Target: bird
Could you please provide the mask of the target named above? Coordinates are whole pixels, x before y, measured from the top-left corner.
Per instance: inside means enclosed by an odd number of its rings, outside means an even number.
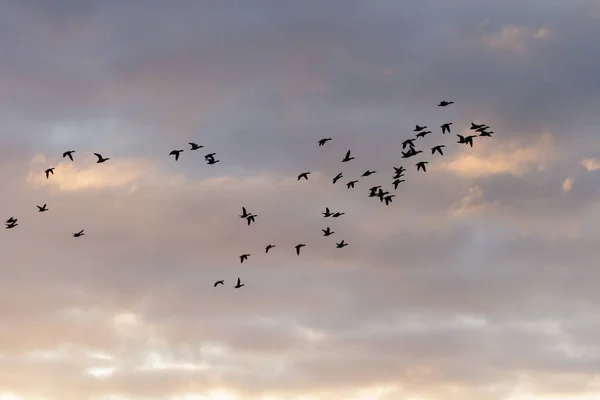
[[[358,180],[355,180],[348,182],[346,185],[348,189],[356,187],[354,185],[359,182]]]
[[[417,132],[416,138],[423,138],[428,134],[433,133],[430,131],[423,131],[418,133]]]
[[[471,126],[470,128],[471,130],[475,130],[480,128],[486,126],[485,124],[478,125],[473,123],[474,122],[471,122]]]
[[[215,160],[214,158],[210,158],[206,160],[208,165],[213,165],[221,161],[219,160]]]
[[[337,218],[345,214],[345,212],[337,212],[333,214],[332,213],[332,218]]]
[[[7,223],[6,225],[6,229],[11,229],[19,225],[15,221],[11,223]]]
[[[324,217],[329,217],[333,215],[333,213],[331,213],[328,207],[326,207],[325,212],[322,213]]]
[[[215,153],[211,153],[207,154],[204,156],[205,160],[214,159],[214,156],[217,154]]]
[[[70,160],[73,161],[73,158],[72,153],[76,152],[73,150],[68,151],[64,152],[62,156],[63,158],[68,157],[69,157]]]
[[[394,175],[393,179],[398,179],[404,175],[402,174],[406,171],[403,166],[398,167],[400,168],[394,167],[393,166],[394,170]]]
[[[220,284],[220,285],[224,285],[224,281],[222,280],[218,280],[220,281],[216,281],[213,286],[216,287]]]
[[[429,163],[426,161],[422,161],[416,164],[417,167],[417,171],[421,169],[425,172],[426,172],[426,169],[425,164]]]
[[[473,148],[473,138],[478,137],[473,135],[465,137],[460,135],[456,135],[459,137],[459,141],[457,143],[469,144],[471,148],[472,146]]]
[[[242,284],[240,278],[239,279],[238,277],[236,286],[233,287],[237,289],[242,287],[246,285],[244,284]]]
[[[405,149],[409,145],[412,150],[414,147],[414,143],[415,139],[406,139],[402,144],[402,148]],[[410,152],[410,149],[409,150]]]
[[[37,209],[38,207],[39,212],[43,212],[48,211],[47,205],[45,204],[42,206],[41,207],[36,205]]]
[[[442,125],[441,124],[442,134],[445,134],[445,132],[451,133],[450,126],[451,125],[453,124],[451,123],[446,123]]]
[[[493,132],[494,131],[488,131],[490,132],[484,131],[479,134],[480,137],[491,137]]]
[[[489,126],[485,125],[483,126],[482,126],[476,129],[474,129],[476,132],[481,133],[485,131],[490,128]]]
[[[246,218],[248,222],[248,226],[252,225],[250,224],[254,222],[255,222],[255,217],[257,217],[257,216],[255,213],[254,215],[250,215],[247,217]]]
[[[83,236],[84,234],[84,230],[82,230],[80,231],[72,234],[73,236],[73,237],[77,238]]]
[[[247,218],[248,216],[252,215],[252,213],[248,213],[245,207],[242,207],[242,214],[238,216],[243,219],[243,218]]]
[[[376,173],[376,171],[372,171],[368,170],[364,172],[361,176],[363,177],[367,177],[371,175]]]
[[[111,158],[104,158],[101,154],[97,153],[92,153],[98,158],[97,163],[103,163],[110,159]]]
[[[308,180],[308,175],[312,173],[310,172],[306,172],[299,174],[297,178],[298,182],[301,178],[303,178],[307,180]]]
[[[275,245],[271,244],[270,244],[266,246],[265,249],[265,253],[268,253],[270,249],[275,247]]]
[[[342,161],[343,162],[348,162],[354,159],[356,157],[352,157],[350,156],[351,154],[351,150],[348,150],[348,151]]]
[[[439,154],[443,156],[442,148],[446,146],[444,145],[438,145],[431,148],[432,156],[436,151],[440,153]]]
[[[180,153],[184,151],[185,150],[173,150],[168,154],[170,155],[174,155],[175,157],[175,161],[177,161],[180,155]]]
[[[369,197],[376,197],[377,195],[377,190],[381,188],[381,186],[376,186],[369,189],[370,192]]]
[[[396,196],[394,195],[388,195],[383,198],[385,202],[386,207],[387,206],[392,202],[392,198]]]
[[[422,150],[417,150],[419,151],[414,150],[414,148],[412,148],[406,153],[402,152],[402,158],[409,158],[414,156],[420,153],[422,153]]]
[[[321,146],[322,146],[328,141],[332,140],[332,138],[323,138],[318,141],[318,145]]]
[[[334,231],[331,231],[330,227],[325,228],[327,229],[322,229],[323,233],[323,236],[329,236],[335,233]]]
[[[336,243],[336,248],[342,248],[348,245],[344,240],[340,241],[342,242]]]
[[[447,106],[454,103],[453,101],[441,101],[438,105],[438,106],[443,107]]]
[[[340,179],[344,176],[342,174],[340,171],[340,173],[336,175],[333,179],[333,184],[334,184]]]
[[[299,257],[300,253],[301,248],[307,246],[304,244],[299,244],[295,246],[296,252],[296,253]]]
[[[396,179],[393,181],[394,189],[395,190],[397,190],[398,187],[401,182],[405,182],[405,180]]]
[[[252,254],[241,254],[243,255],[239,256],[240,260],[240,263],[243,263],[246,259],[247,261],[248,257]]]
[[[385,197],[385,196],[389,194],[389,192],[385,191],[384,191],[381,189],[380,188],[377,194],[377,197],[379,197],[380,201],[383,202]]]
[[[17,221],[17,219],[13,217],[10,217],[10,218],[6,220],[6,224],[10,224]]]
[[[412,131],[417,132],[424,130],[424,129],[428,127],[426,126],[422,126],[416,125],[415,129]]]
[[[54,169],[56,168],[49,168],[45,170],[45,174],[47,179],[49,178],[49,174],[54,174]]]
[[[191,147],[190,151],[191,150],[197,150],[204,147],[203,145],[199,145],[195,143],[191,142],[189,142],[189,143]]]

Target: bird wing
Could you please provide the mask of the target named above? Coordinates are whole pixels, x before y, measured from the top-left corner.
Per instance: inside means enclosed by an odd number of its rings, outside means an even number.
[[[345,156],[345,158],[349,158],[351,153],[351,149],[350,151],[349,149]]]

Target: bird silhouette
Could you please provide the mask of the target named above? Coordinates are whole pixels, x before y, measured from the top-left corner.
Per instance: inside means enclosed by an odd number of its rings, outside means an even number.
[[[424,129],[428,127],[426,126],[422,126],[416,125],[415,129],[412,131],[417,132],[424,130]]]
[[[265,249],[265,253],[268,253],[270,249],[274,248],[276,246],[272,244],[270,244],[266,246]]]
[[[47,179],[49,178],[49,174],[54,174],[54,169],[56,168],[49,168],[45,170],[45,174]]]
[[[439,154],[443,156],[442,148],[446,146],[444,145],[438,145],[431,148],[432,156],[436,151],[440,153]]]
[[[344,176],[342,174],[340,171],[340,173],[336,175],[333,179],[333,184],[334,184],[340,179]]]
[[[420,153],[422,153],[422,150],[416,150],[413,148],[412,148],[406,153],[402,152],[402,158],[409,158],[414,156]]]
[[[377,195],[377,190],[381,188],[381,186],[376,186],[369,189],[370,193],[369,192],[369,197],[376,197]]]
[[[214,287],[217,287],[220,283],[220,285],[224,285],[224,280],[218,280],[220,281],[216,281],[214,284]]]
[[[337,212],[331,215],[332,218],[337,218],[345,214],[345,212]]]
[[[322,229],[323,233],[323,236],[329,236],[335,233],[334,231],[331,231],[330,227],[325,228],[327,229]]]
[[[332,140],[332,138],[323,138],[318,141],[318,145],[321,146],[322,146],[328,141]]]
[[[6,229],[11,229],[19,225],[17,223],[15,220],[14,222],[8,223],[6,225]]]
[[[487,125],[483,124],[479,125],[472,123],[474,122],[471,122],[471,126],[470,128],[471,130],[475,130],[483,127]]]
[[[418,133],[417,132],[416,138],[423,138],[427,135],[433,132],[429,131],[422,131]]]
[[[494,132],[492,131],[484,131],[479,134],[480,137],[491,137]]]
[[[393,179],[398,179],[403,176],[405,171],[406,171],[403,166],[398,167],[400,168],[394,167],[393,166],[394,170],[394,175]]]
[[[354,157],[351,157],[351,150],[348,150],[348,151],[342,161],[343,162],[348,162],[354,159]]]
[[[47,205],[45,204],[42,206],[41,207],[36,205],[37,209],[38,207],[39,212],[43,212],[48,211]]]
[[[394,182],[393,180],[394,190],[398,190],[397,189],[400,183],[405,182],[405,180],[395,179]]]
[[[333,213],[331,213],[328,207],[326,207],[325,212],[322,213],[324,217],[329,217],[333,215]]]
[[[67,151],[62,154],[62,158],[69,157],[70,160],[73,161],[73,158],[72,153],[76,152],[73,150],[69,150],[71,151]]]
[[[252,254],[241,254],[243,255],[239,256],[240,259],[240,263],[242,263],[248,259],[248,257]]]
[[[490,128],[489,126],[485,125],[482,126],[476,129],[474,129],[476,132],[481,133],[485,131]]]
[[[300,253],[301,248],[307,246],[304,244],[299,244],[295,246],[296,252],[296,253],[299,257]]]
[[[445,132],[451,133],[450,126],[451,125],[453,124],[451,123],[446,123],[442,125],[441,124],[442,134],[445,134]]]
[[[336,248],[342,248],[348,245],[344,240],[340,241],[342,242],[336,243]]]
[[[367,177],[371,175],[376,173],[376,171],[372,171],[368,170],[364,172],[361,176],[363,177]]]
[[[299,174],[297,178],[298,182],[301,178],[303,178],[307,180],[308,180],[308,175],[312,173],[310,172],[306,172]]]
[[[189,142],[189,143],[191,147],[190,151],[191,150],[197,150],[204,147],[203,145],[199,145],[195,143],[191,142]]]
[[[101,154],[97,153],[92,153],[98,158],[97,163],[103,163],[109,160],[111,158],[104,158]]]
[[[417,170],[418,172],[421,168],[425,173],[426,171],[426,169],[425,164],[429,163],[426,161],[422,161],[416,164],[417,168]]]
[[[170,155],[174,155],[175,157],[175,161],[177,161],[179,159],[180,153],[184,151],[185,150],[173,150],[168,154]]]
[[[438,105],[438,106],[443,107],[447,106],[454,103],[453,101],[441,101]]]
[[[254,214],[252,215],[248,215],[250,216],[246,217],[248,224],[249,227],[251,224],[251,223],[255,222],[255,217],[258,216]]]
[[[73,237],[77,238],[83,236],[84,234],[84,230],[82,230],[80,231],[72,234],[73,236]]]
[[[346,185],[348,189],[356,187],[354,185],[359,182],[358,180],[355,180],[348,182]]]
[[[380,188],[377,194],[377,196],[380,200],[382,203],[384,200],[385,196],[389,194],[389,192],[385,191],[384,191]]]
[[[385,205],[387,206],[392,202],[392,198],[396,196],[394,195],[388,195],[383,198],[384,202],[385,200]]]
[[[242,207],[242,214],[238,216],[243,219],[244,218],[246,218],[252,214],[253,213],[248,213],[245,207]]]
[[[414,139],[409,139],[405,140],[402,144],[402,148],[404,149],[408,146],[410,146],[409,152],[410,151],[414,148],[415,145],[414,144],[415,139],[413,138]]]
[[[239,279],[238,277],[236,286],[233,287],[237,289],[242,287],[246,285],[244,284],[242,284],[240,278]]]
[[[210,158],[206,160],[208,165],[213,165],[221,161],[219,160],[215,160],[214,158]]]
[[[469,144],[471,148],[472,146],[473,148],[473,138],[478,137],[473,135],[465,137],[460,135],[456,135],[459,137],[459,141],[456,143]]]
[[[217,154],[215,153],[209,153],[204,156],[205,160],[214,159],[214,156]]]
[[[6,224],[10,224],[17,221],[17,219],[13,217],[10,217],[10,218],[6,220]]]

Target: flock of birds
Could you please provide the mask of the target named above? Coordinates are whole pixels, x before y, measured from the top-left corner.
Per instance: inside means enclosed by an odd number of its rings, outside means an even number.
[[[402,158],[407,159],[422,154],[424,150],[417,150],[414,142],[432,133],[426,126],[416,125],[413,131],[417,133],[414,138],[406,139],[402,144]],[[472,122],[470,129],[477,134],[466,136],[458,135],[458,143],[473,146],[473,140],[477,137],[491,137],[494,132],[489,130],[490,126],[483,124],[476,124]],[[368,196],[378,199],[387,206],[395,196],[378,185],[370,188]],[[393,167],[394,171],[392,185],[396,191],[401,183],[405,182],[404,178],[405,167]],[[247,211],[246,207],[242,207],[242,213],[239,217],[246,220],[248,226],[256,222],[257,214]],[[346,213],[337,211],[332,212],[327,206],[322,214],[324,218],[338,218]],[[209,153],[204,156],[207,165],[213,165],[221,161],[215,158],[216,153]],[[18,226],[18,218],[11,217],[5,221],[6,229],[12,229]],[[427,172],[426,166],[429,161],[420,161],[415,164],[417,171]],[[431,147],[431,154],[439,153],[443,157],[444,144]],[[451,121],[440,126],[442,134],[451,133]],[[63,159],[68,157],[73,163],[75,150],[69,150],[62,154]],[[175,161],[178,161],[183,149],[170,151],[169,156],[174,156]],[[348,150],[341,162],[346,163],[354,159],[350,150]],[[299,173],[297,180],[308,180],[311,171]],[[205,147],[196,143],[190,142],[190,151],[195,151]],[[98,158],[97,163],[101,164],[109,160],[98,153],[92,153]],[[359,181],[355,179],[346,183],[347,189],[353,189]],[[322,232],[325,237],[335,234],[328,225]],[[302,243],[295,245],[295,251],[298,257],[301,253],[301,249],[307,245]],[[336,248],[343,248],[349,245],[344,239],[336,243]],[[44,170],[47,179],[54,174],[55,167]],[[323,146],[333,138],[323,138],[318,141],[318,147]],[[246,253],[239,256],[240,263],[247,261],[251,254]],[[360,177],[364,178],[373,175],[378,171],[367,170]],[[37,205],[38,212],[45,212],[49,210],[46,203],[41,206]],[[332,180],[334,185],[344,176],[341,171]],[[75,239],[84,235],[84,229],[71,234]],[[441,101],[437,106],[445,107],[455,102],[452,101]],[[276,246],[269,243],[265,248],[266,255]],[[240,288],[244,286],[239,277],[234,288]],[[224,285],[224,280],[219,280],[212,286]]]

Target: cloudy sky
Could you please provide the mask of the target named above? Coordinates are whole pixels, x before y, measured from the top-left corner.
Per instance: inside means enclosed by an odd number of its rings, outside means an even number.
[[[600,2],[592,0],[225,0],[105,0],[5,0],[0,4],[0,167],[2,220],[17,216],[18,227],[0,232],[0,400],[443,400],[584,400],[600,398],[600,300],[598,259],[600,240],[600,78]],[[408,169],[390,207],[367,197],[369,187],[379,185],[390,191],[394,166]],[[401,145],[418,123],[434,131],[416,144],[424,153],[408,160],[400,158]],[[455,134],[467,132],[471,122],[489,124],[494,137],[476,139],[473,148],[457,144]],[[250,228],[238,216],[243,205],[259,216]],[[339,219],[323,219],[324,207],[347,213]],[[222,162],[209,167],[202,158],[213,151]],[[431,146],[446,144],[444,156],[431,156]],[[452,134],[441,135],[439,125],[452,121]],[[340,161],[349,148],[357,159],[344,165]],[[427,173],[415,171],[416,161],[429,161]],[[185,149],[177,163],[167,154],[173,149]],[[75,150],[75,162],[60,157],[64,150]],[[188,151],[190,141],[206,146],[197,152]],[[336,233],[326,239],[320,230],[329,225]],[[312,171],[308,182],[295,179],[303,171]],[[94,151],[111,159],[96,165]],[[297,243],[307,244],[299,258],[293,250]],[[449,108],[436,107],[439,100],[454,100]],[[56,166],[55,174],[46,180],[43,170]],[[334,186],[330,180],[340,171],[345,177]],[[40,214],[34,206],[46,203],[50,211]],[[346,181],[360,179],[354,190],[347,190]],[[323,148],[316,145],[321,137],[333,137]],[[351,245],[342,250],[334,247],[343,238]],[[251,253],[248,263],[239,264],[241,253]],[[266,256],[263,249],[270,242],[277,246]],[[86,235],[76,240],[70,234],[83,229]],[[232,289],[238,276],[247,286]],[[378,174],[359,179],[367,168]],[[222,278],[226,285],[212,288]]]

